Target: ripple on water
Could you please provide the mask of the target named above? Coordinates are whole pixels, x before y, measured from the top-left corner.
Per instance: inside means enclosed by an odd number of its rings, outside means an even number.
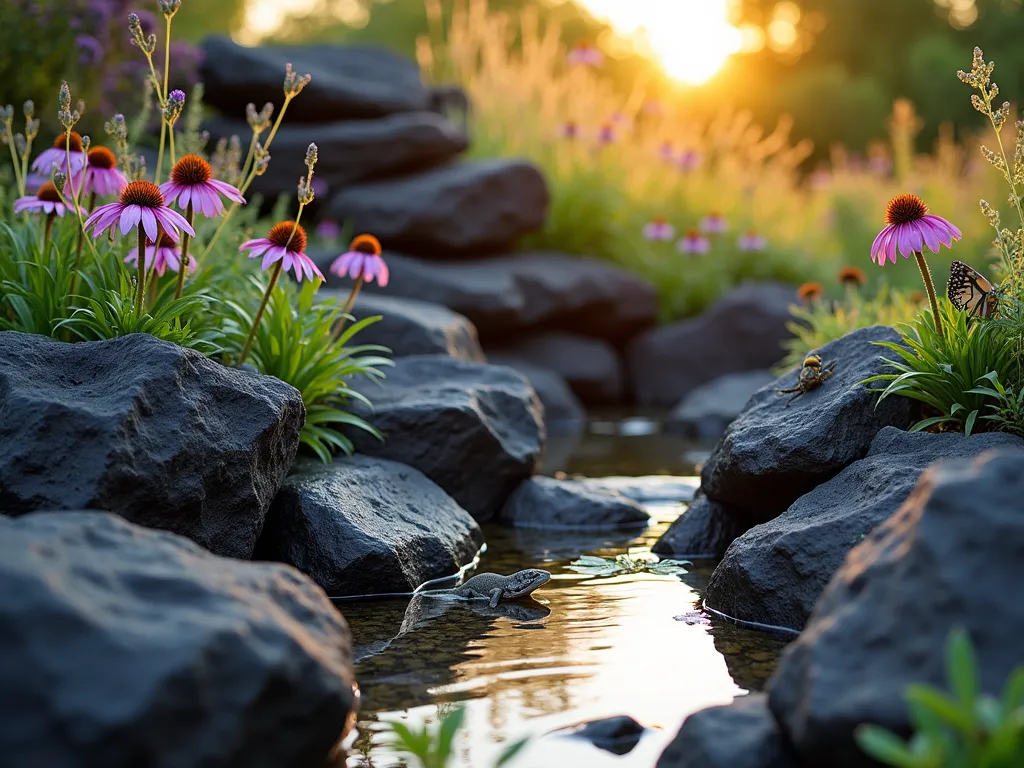
[[[514,765],[537,767],[572,765],[650,767],[688,714],[707,706],[723,703],[748,690],[761,690],[786,640],[713,621],[681,621],[676,618],[697,612],[697,599],[710,574],[710,565],[699,564],[681,578],[638,574],[597,579],[570,572],[565,567],[580,554],[614,555],[648,549],[682,507],[662,505],[650,508],[656,523],[639,537],[488,528],[488,548],[481,559],[481,570],[506,573],[532,566],[552,571],[553,577],[532,603],[500,605],[496,608],[435,597],[352,602],[340,605],[351,625],[356,646],[357,674],[363,693],[360,734],[346,764],[379,768],[399,764],[379,730],[379,719],[403,719],[418,724],[430,722],[462,701],[467,709],[456,765],[489,768],[504,745],[527,735],[534,739]],[[579,738],[556,732],[586,721],[627,714],[649,728],[625,757],[602,751]]]

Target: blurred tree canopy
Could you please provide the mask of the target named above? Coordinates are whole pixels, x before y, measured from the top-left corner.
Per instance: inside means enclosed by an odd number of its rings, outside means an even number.
[[[942,122],[951,122],[961,131],[981,124],[970,105],[968,88],[957,80],[956,70],[970,67],[972,48],[978,44],[997,65],[996,76],[1002,97],[1019,104],[1022,94],[1024,15],[1022,0],[735,0],[735,23],[760,36],[764,44],[757,50],[735,55],[707,85],[697,89],[680,86],[650,72],[652,66],[637,55],[612,56],[607,65],[608,74],[626,91],[642,71],[660,81],[660,89],[680,93],[697,112],[729,105],[751,109],[759,121],[769,124],[785,113],[794,116],[796,135],[813,139],[820,157],[836,141],[858,150],[886,134],[886,121],[895,98],[907,97],[916,105],[925,126],[918,138],[921,148],[931,145]],[[308,12],[288,18],[272,38],[274,42],[327,41],[381,44],[413,56],[416,38],[429,32],[424,0],[318,0]],[[542,20],[561,24],[567,46],[581,40],[602,41],[610,30],[571,0],[489,0],[492,10],[515,13],[528,4],[538,6]],[[244,13],[245,0],[202,3],[184,2],[179,18],[183,30],[196,40],[205,33],[237,30]],[[447,15],[458,0],[437,0]]]

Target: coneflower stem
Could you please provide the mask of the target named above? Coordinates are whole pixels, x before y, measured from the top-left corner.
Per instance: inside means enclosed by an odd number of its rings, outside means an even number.
[[[253,323],[242,351],[236,365],[240,366],[245,362],[251,349],[258,327],[261,321],[270,297],[274,289],[281,274],[283,266],[283,259],[277,262],[272,273],[271,278],[258,310],[254,318]]]
[[[187,232],[182,231],[182,247],[179,265],[177,288],[175,295],[175,299],[179,299],[182,295],[188,265],[190,238]],[[193,223],[194,215],[193,203],[190,201],[187,207],[186,214],[186,219],[190,227]]]
[[[138,228],[138,257],[137,261],[138,273],[138,289],[136,299],[136,313],[138,319],[142,314],[145,295],[146,269],[146,244],[147,238],[143,227],[140,222]]]
[[[333,332],[333,336],[336,338],[340,336],[342,331],[347,323],[348,317],[353,309],[355,303],[364,282],[364,278],[361,274],[354,284],[351,290],[348,298],[342,310],[342,314]]]
[[[929,299],[938,336],[944,339],[943,325],[939,313],[939,309],[931,273],[924,256],[921,251],[915,251],[915,257],[924,282]]]
[[[44,229],[42,248],[42,252],[44,259],[51,238],[53,226],[55,220],[56,212],[48,213]]]
[[[176,156],[174,138],[174,127],[172,123],[168,123],[167,129],[169,138],[170,164],[172,169],[176,162]]]
[[[71,285],[69,293],[69,304],[70,302],[70,297],[74,295],[74,292],[77,286],[78,273],[85,235],[84,227],[79,229],[75,255],[73,266],[73,273]],[[89,207],[89,211],[93,210],[95,206],[96,192],[90,193]]]
[[[161,132],[160,137],[157,163],[153,182],[159,186],[163,160],[166,136],[166,122],[161,119]]]

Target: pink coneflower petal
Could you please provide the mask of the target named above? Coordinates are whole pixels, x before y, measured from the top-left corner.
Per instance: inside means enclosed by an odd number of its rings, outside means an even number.
[[[350,262],[349,273],[350,278],[355,279],[365,272],[365,255],[361,253],[357,253]]]
[[[233,186],[224,182],[214,179],[209,182],[210,187],[211,186],[227,198],[245,205],[245,199],[241,194],[239,190]]]
[[[128,205],[123,208],[120,218],[119,226],[122,235],[126,235],[141,221],[142,211],[141,207],[137,205]]]
[[[379,264],[377,278],[378,287],[386,287],[389,281],[389,268],[383,259],[379,259]]]
[[[141,224],[147,236],[151,240],[156,241],[159,235],[156,216],[154,214],[152,209],[141,208]]]

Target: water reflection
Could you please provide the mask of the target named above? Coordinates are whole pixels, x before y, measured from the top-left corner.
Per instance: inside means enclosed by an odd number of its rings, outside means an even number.
[[[702,565],[682,579],[641,574],[594,580],[565,569],[581,552],[606,556],[650,546],[680,508],[663,506],[654,510],[657,523],[639,537],[621,538],[488,529],[489,548],[480,566],[487,571],[511,572],[528,566],[551,570],[554,579],[534,595],[536,602],[489,607],[425,595],[412,600],[362,601],[341,605],[353,629],[359,660],[356,671],[364,694],[360,739],[347,765],[380,767],[402,764],[390,751],[375,719],[407,719],[415,723],[436,720],[438,710],[465,701],[467,712],[457,765],[483,768],[492,765],[504,744],[530,734],[532,743],[514,764],[522,766],[651,766],[686,715],[706,706],[726,702],[743,691],[761,689],[784,640],[705,620],[691,625],[674,618],[694,609],[711,569]],[[563,730],[584,722],[627,713],[647,727],[635,748],[621,756],[599,749],[583,739],[566,737]]]

